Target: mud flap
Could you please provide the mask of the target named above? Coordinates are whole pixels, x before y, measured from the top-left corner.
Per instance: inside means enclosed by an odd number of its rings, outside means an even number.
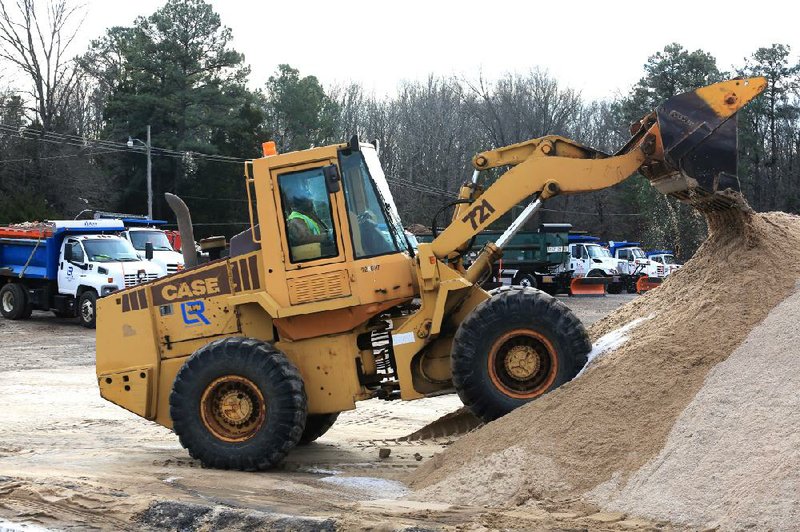
[[[570,296],[605,296],[606,292],[606,287],[608,283],[608,279],[603,277],[579,277],[572,280],[570,284]]]

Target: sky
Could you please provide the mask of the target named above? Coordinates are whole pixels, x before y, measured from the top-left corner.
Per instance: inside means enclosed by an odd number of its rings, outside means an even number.
[[[740,64],[758,48],[778,42],[792,46],[794,60],[800,51],[799,6],[790,1],[763,0],[757,3],[671,0],[666,2],[575,0],[571,2],[412,0],[392,1],[212,0],[213,6],[233,33],[235,50],[242,52],[252,69],[251,86],[261,87],[279,63],[289,63],[304,75],[313,74],[326,86],[355,81],[379,95],[392,94],[401,80],[421,80],[432,74],[495,78],[507,72],[526,72],[535,67],[544,68],[567,87],[579,90],[588,99],[609,98],[624,92],[642,76],[642,66],[649,56],[674,41],[691,50],[701,48],[715,56],[722,71]],[[109,25],[130,25],[137,16],[151,14],[166,0],[84,0],[88,11],[72,52],[81,53],[93,38],[101,36]]]

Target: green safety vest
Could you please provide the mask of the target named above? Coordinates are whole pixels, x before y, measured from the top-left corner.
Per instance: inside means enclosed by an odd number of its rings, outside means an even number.
[[[322,234],[319,225],[311,218],[301,213],[296,211],[292,211],[288,218],[289,221],[296,219],[300,219],[304,221],[311,232],[315,235]]]

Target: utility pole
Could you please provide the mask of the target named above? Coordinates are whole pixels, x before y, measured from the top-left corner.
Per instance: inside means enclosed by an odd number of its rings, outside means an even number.
[[[151,127],[148,123],[147,128],[147,139],[146,143],[147,157],[147,186],[148,208],[148,218],[152,220],[153,218],[153,201],[152,178],[151,142]]]
[[[147,162],[147,179],[146,183],[147,187],[147,196],[148,218],[152,220],[153,218],[152,170],[151,147],[151,127],[148,123],[147,128],[147,141],[145,142],[139,139],[136,139],[129,136],[127,143],[128,148],[133,148],[136,142],[138,142],[146,148]]]

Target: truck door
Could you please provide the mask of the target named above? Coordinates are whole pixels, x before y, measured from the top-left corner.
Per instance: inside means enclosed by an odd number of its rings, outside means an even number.
[[[588,253],[586,250],[584,245],[580,244],[570,244],[571,251],[570,264],[570,269],[574,270],[574,276],[585,276],[588,271],[585,265],[585,261],[588,257]]]
[[[75,295],[80,284],[81,277],[86,275],[86,271],[77,265],[85,265],[86,257],[82,246],[78,240],[74,239],[66,239],[62,247],[60,254],[60,260],[58,274],[58,293],[65,294]],[[65,260],[65,251],[67,247],[71,248],[72,256],[72,262]]]

